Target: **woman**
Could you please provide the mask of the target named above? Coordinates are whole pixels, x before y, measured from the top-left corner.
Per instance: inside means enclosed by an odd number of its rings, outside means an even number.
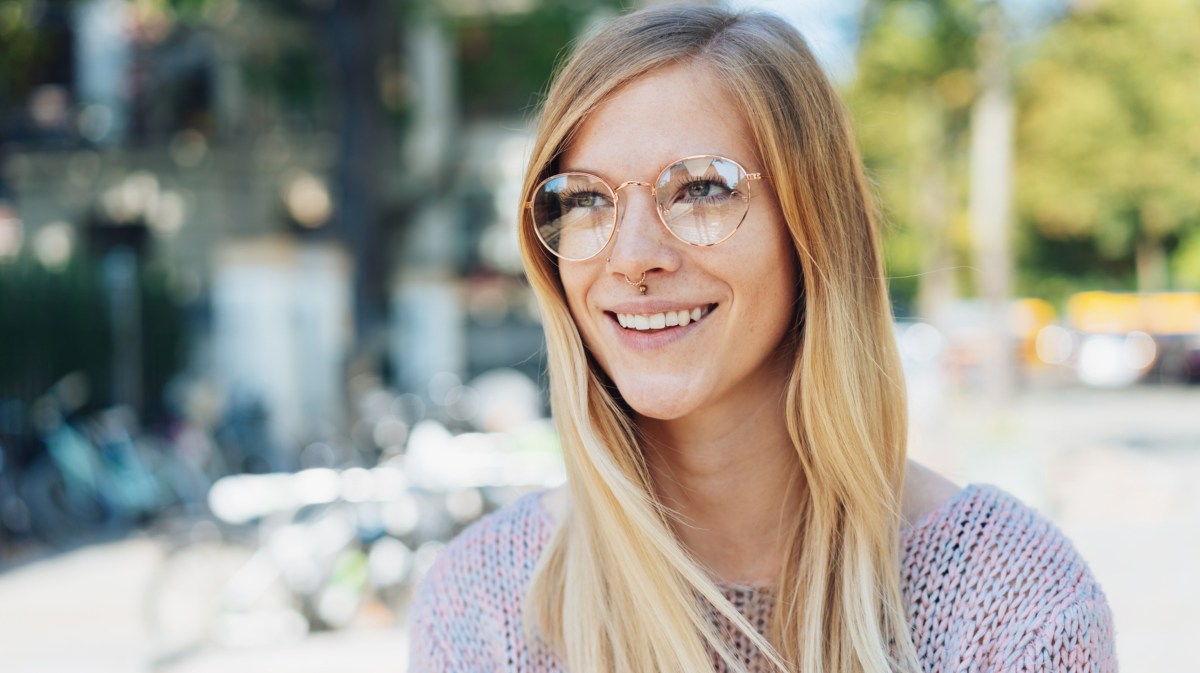
[[[448,547],[420,590],[412,612],[412,671],[872,671],[1102,671],[1114,668],[1108,607],[1085,566],[1058,531],[1007,495],[990,487],[959,488],[905,459],[905,401],[876,233],[859,161],[841,104],[799,35],[776,17],[677,6],[640,12],[618,19],[580,45],[561,69],[546,99],[528,170],[520,236],[527,272],[545,317],[552,403],[568,473],[567,488],[527,497],[477,524]]]

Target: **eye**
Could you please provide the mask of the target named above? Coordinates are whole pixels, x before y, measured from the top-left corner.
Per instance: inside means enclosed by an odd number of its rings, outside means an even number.
[[[678,200],[710,199],[723,198],[732,194],[732,190],[726,185],[721,182],[713,180],[695,180],[683,186],[679,192]]]
[[[565,211],[576,209],[587,209],[601,207],[607,204],[607,199],[604,195],[591,191],[581,191],[579,192],[566,192],[560,193],[559,198],[561,208]]]

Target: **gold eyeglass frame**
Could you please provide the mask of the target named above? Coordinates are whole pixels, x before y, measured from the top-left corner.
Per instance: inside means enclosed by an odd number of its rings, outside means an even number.
[[[572,171],[552,175],[542,180],[531,190],[531,198],[524,203],[524,208],[530,211],[529,219],[534,228],[534,235],[544,248],[557,258],[568,261],[587,261],[597,256],[608,247],[618,232],[620,200],[619,191],[629,186],[649,187],[655,203],[658,218],[664,227],[676,240],[694,247],[713,247],[726,241],[738,231],[749,212],[752,194],[748,183],[746,188],[746,209],[738,222],[727,235],[716,241],[709,243],[694,243],[682,238],[673,231],[666,220],[663,205],[657,200],[657,188],[655,184],[636,180],[625,181],[615,188],[609,182],[594,174],[580,171]],[[595,253],[583,258],[566,257],[551,248],[537,229],[538,225],[533,209],[534,203],[532,195],[537,193],[551,180],[571,176],[580,176],[593,179],[604,185],[609,191],[613,201],[613,220],[610,232],[604,243]],[[680,158],[665,164],[657,174],[656,182],[673,166],[696,159],[712,158],[728,162],[736,166],[747,181],[764,180],[769,178],[760,172],[751,173],[739,162],[724,156],[712,154],[700,154]]]

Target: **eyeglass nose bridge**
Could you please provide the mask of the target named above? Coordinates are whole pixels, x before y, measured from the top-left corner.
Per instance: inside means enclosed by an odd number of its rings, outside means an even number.
[[[630,186],[634,186],[651,187],[652,191],[654,190],[654,186],[650,183],[642,181],[630,180],[622,183],[614,189],[614,193],[618,192],[626,187]]]
[[[648,182],[635,180],[628,180],[613,189],[613,194],[618,205],[620,201],[620,190],[631,186],[650,187],[652,199],[657,197],[657,189],[653,184]],[[606,246],[613,244],[619,237],[625,213],[624,209],[619,209],[614,215],[614,229]],[[659,220],[662,221],[662,215],[659,211]],[[656,211],[660,210],[656,206]],[[664,226],[667,224],[663,221]]]

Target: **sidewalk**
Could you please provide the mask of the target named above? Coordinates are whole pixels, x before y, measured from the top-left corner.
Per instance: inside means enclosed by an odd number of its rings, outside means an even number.
[[[4,673],[260,673],[267,671],[306,673],[349,670],[359,673],[404,672],[407,655],[406,639],[400,628],[383,628],[312,635],[304,640],[276,646],[200,653],[155,668],[153,647],[142,610],[147,579],[161,556],[155,541],[137,536],[127,540],[85,548],[61,556],[39,561],[0,575],[0,659]]]

